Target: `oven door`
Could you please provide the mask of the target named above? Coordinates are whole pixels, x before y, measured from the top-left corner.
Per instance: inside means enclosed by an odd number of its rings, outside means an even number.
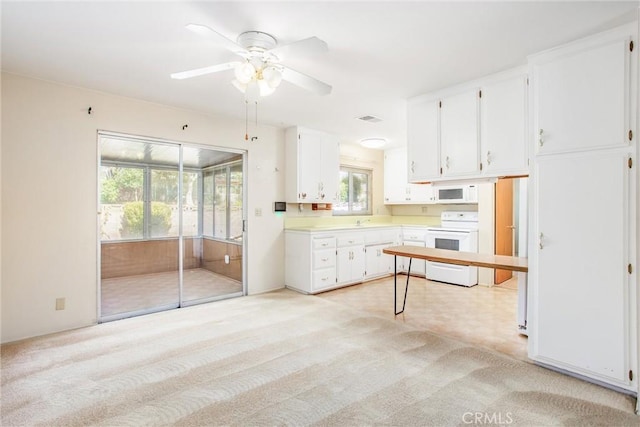
[[[472,237],[470,232],[465,230],[430,229],[426,232],[426,248],[433,248],[469,252],[475,252],[472,243]]]
[[[431,248],[470,252],[477,252],[477,247],[474,243],[474,233],[466,230],[429,229],[426,234],[426,247]],[[447,283],[465,286],[473,286],[477,284],[477,267],[462,266],[458,265],[427,261],[425,275],[427,279]]]

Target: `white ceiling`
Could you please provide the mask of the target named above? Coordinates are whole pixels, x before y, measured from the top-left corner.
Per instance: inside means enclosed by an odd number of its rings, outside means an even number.
[[[407,98],[526,63],[527,56],[628,20],[635,15],[639,1],[617,2],[434,2],[420,1],[290,2],[151,2],[147,1],[73,2],[15,2],[2,0],[2,70],[194,110],[245,118],[244,98],[230,83],[234,72],[227,71],[186,80],[171,80],[169,73],[237,60],[237,56],[185,29],[187,23],[205,24],[234,40],[242,31],[257,30],[272,34],[281,43],[288,43],[315,35],[328,43],[329,53],[289,59],[284,64],[331,84],[334,88],[330,95],[318,96],[285,82],[271,96],[260,99],[259,118],[261,123],[279,126],[302,125],[339,134],[343,142],[353,142],[365,137],[385,137],[394,145],[405,145],[405,102]],[[364,115],[376,116],[384,120],[374,124],[355,120]]]

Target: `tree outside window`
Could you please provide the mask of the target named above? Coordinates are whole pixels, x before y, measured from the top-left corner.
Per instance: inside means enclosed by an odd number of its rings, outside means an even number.
[[[339,201],[333,205],[333,211],[335,215],[367,215],[372,213],[371,208],[371,183],[372,171],[368,170],[342,166],[340,170],[339,179]]]

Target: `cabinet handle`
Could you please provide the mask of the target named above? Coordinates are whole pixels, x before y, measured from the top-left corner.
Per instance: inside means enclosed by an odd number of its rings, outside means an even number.
[[[544,237],[543,233],[540,233],[539,238],[539,248],[542,250],[544,247]]]
[[[320,280],[322,281],[327,281],[328,279],[328,277],[325,277]]]
[[[328,258],[323,258],[320,260],[324,262],[328,261]]]
[[[448,155],[446,158],[445,165],[448,170],[450,166],[450,159]]]
[[[544,131],[543,129],[539,129],[539,145],[541,148],[544,144],[544,140],[543,135]]]
[[[320,245],[324,247],[328,246],[328,243],[323,243]]]
[[[487,165],[490,165],[491,163],[491,155],[490,151],[487,151]]]
[[[411,164],[411,168],[410,168],[412,173],[416,172],[415,171],[415,161],[412,161]]]
[[[306,193],[302,193],[302,197],[303,199],[306,198],[307,194],[306,196]]]

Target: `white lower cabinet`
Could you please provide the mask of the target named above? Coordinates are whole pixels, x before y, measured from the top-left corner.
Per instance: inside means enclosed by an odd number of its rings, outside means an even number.
[[[365,267],[364,252],[364,246],[360,244],[360,245],[349,246],[338,248],[336,257],[337,267],[337,278],[338,284],[346,284],[355,283],[363,280],[364,278]]]
[[[426,227],[403,227],[402,234],[402,245],[425,247],[426,245]],[[425,276],[426,272],[426,261],[419,259],[412,259],[411,262],[410,274],[413,275]],[[410,258],[402,257],[398,257],[398,271],[408,272],[409,266]]]
[[[285,283],[287,287],[306,293],[315,293],[336,287],[336,236],[332,233],[312,233],[301,231],[287,231],[285,233]]]
[[[384,276],[393,272],[393,257],[381,252],[384,248],[398,244],[400,237],[400,227],[389,226],[364,229],[351,229],[337,230],[332,233],[307,230],[285,230],[285,285],[289,288],[311,294],[320,292]]]
[[[382,244],[367,246],[365,249],[366,259],[365,278],[370,279],[387,275],[393,273],[393,256],[383,253],[383,250],[388,247],[394,245],[391,243],[385,243],[387,244]]]

